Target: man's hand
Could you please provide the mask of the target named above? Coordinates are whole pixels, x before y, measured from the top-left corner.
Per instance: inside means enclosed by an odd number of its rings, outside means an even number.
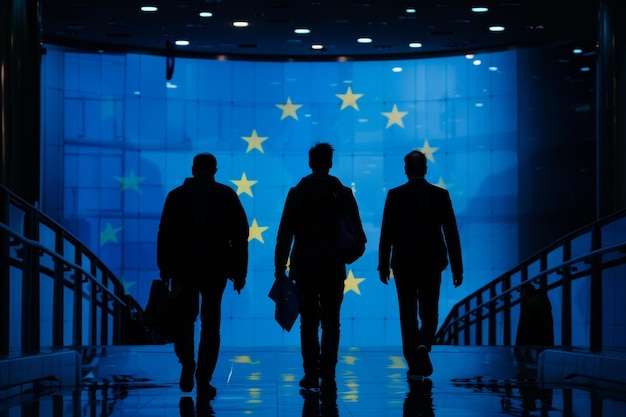
[[[167,284],[168,282],[171,278],[171,274],[168,273],[164,271],[160,271],[160,279]]]
[[[238,294],[240,294],[246,283],[246,278],[244,277],[241,277],[237,278],[233,278],[233,284],[234,290],[238,292]]]
[[[463,275],[461,274],[453,274],[453,283],[455,288],[459,287],[462,284],[463,280]]]
[[[390,271],[388,270],[379,270],[379,276],[380,280],[383,284],[387,285],[389,280],[390,275]]]
[[[274,275],[275,277],[275,279],[279,279],[288,278],[285,271],[283,270],[281,271],[277,270]]]

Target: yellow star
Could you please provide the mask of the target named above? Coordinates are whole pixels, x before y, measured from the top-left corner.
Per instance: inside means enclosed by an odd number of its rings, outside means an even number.
[[[299,104],[292,104],[291,98],[289,96],[286,103],[287,104],[276,104],[276,106],[280,108],[283,112],[281,116],[281,120],[285,119],[285,118],[290,116],[297,120],[298,120],[298,118],[296,112],[303,105]]]
[[[237,186],[237,195],[244,193],[248,194],[250,197],[254,197],[250,187],[259,182],[255,180],[248,180],[245,172],[243,172],[240,180],[229,180]]]
[[[282,377],[282,381],[285,382],[295,382],[296,380],[296,375],[294,374],[283,374]]]
[[[351,87],[349,85],[345,94],[336,94],[342,101],[342,105],[340,110],[344,110],[346,107],[350,106],[357,110],[359,110],[358,106],[356,101],[364,94],[353,94]]]
[[[347,364],[348,365],[354,365],[358,359],[356,356],[349,355],[351,356],[343,356],[343,363]]]
[[[388,121],[386,127],[387,128],[395,124],[397,124],[402,127],[404,127],[404,125],[402,119],[409,112],[402,112],[398,111],[397,105],[395,103],[391,112],[381,112],[384,116],[388,118]]]
[[[431,162],[435,163],[435,160],[433,155],[435,151],[436,151],[440,148],[438,147],[431,147],[429,144],[427,139],[425,139],[423,148],[418,148],[427,158]]]
[[[390,359],[392,363],[386,367],[389,369],[402,369],[406,368],[406,366],[404,362],[402,357],[398,356],[389,356],[389,360]]]
[[[361,295],[361,293],[358,285],[363,281],[366,279],[364,278],[355,278],[354,274],[353,274],[352,270],[350,270],[347,277],[345,281],[344,294],[345,294],[350,291],[353,291],[359,295]]]
[[[247,146],[246,153],[247,153],[254,149],[258,149],[261,153],[265,153],[262,147],[262,143],[269,138],[267,137],[259,137],[257,133],[256,129],[253,129],[251,136],[247,137],[242,135],[242,139],[246,141],[248,144],[248,148]]]
[[[268,229],[269,227],[265,226],[263,227],[259,226],[256,219],[253,219],[252,225],[250,226],[249,231],[249,236],[248,241],[251,241],[252,239],[256,239],[260,241],[262,243],[264,243],[263,236],[262,238],[262,233]]]
[[[128,189],[132,189],[137,191],[137,192],[141,193],[140,187],[140,183],[145,180],[145,177],[137,177],[132,169],[131,169],[128,176],[115,176],[115,179],[120,182],[121,191],[124,191]]]
[[[438,187],[445,189],[447,189],[447,187],[443,179],[443,177],[440,177],[436,185]]]
[[[248,380],[253,381],[259,381],[261,378],[261,373],[257,371],[256,372],[252,372],[248,377]]]
[[[131,287],[137,283],[135,282],[127,282],[123,276],[120,278],[120,283],[122,284],[125,296],[126,295],[128,295],[130,287]]]
[[[235,363],[248,364],[256,365],[260,363],[260,361],[253,361],[249,355],[238,355],[240,356],[236,356],[232,359],[230,361]]]
[[[119,243],[117,237],[117,233],[124,228],[122,227],[124,226],[117,228],[113,228],[111,224],[112,223],[107,222],[106,226],[104,231],[100,232],[100,246],[103,246],[105,243],[110,242]]]

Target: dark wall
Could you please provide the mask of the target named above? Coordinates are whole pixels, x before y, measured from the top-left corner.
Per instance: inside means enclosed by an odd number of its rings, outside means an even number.
[[[525,259],[565,234],[591,222],[596,219],[596,166],[595,117],[595,50],[592,45],[574,44],[520,50],[518,60],[518,81],[519,99],[518,116],[519,138],[518,145],[519,167],[519,199],[520,261]],[[583,48],[583,53],[573,54],[574,48]]]

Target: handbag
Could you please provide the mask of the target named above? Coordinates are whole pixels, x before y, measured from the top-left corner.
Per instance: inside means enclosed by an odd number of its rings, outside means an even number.
[[[348,196],[341,190],[338,195],[340,216],[339,221],[339,249],[344,263],[351,264],[361,257],[365,251],[365,245],[367,241],[359,216],[352,205]]]
[[[167,341],[171,342],[175,341],[175,337],[177,332],[177,327],[175,309],[175,298],[164,281],[158,279],[152,281],[149,298],[145,309],[143,315],[144,322],[147,327],[161,336]]]

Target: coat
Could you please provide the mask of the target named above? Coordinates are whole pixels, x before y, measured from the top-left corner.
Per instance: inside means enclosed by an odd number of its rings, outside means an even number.
[[[448,191],[429,183],[424,178],[415,178],[402,185],[389,190],[384,207],[379,245],[379,270],[384,271],[399,268],[412,268],[443,271],[450,262],[453,274],[463,274],[463,268],[459,235],[455,216]]]
[[[343,185],[338,178],[330,175],[312,174],[302,178],[298,184],[289,190],[285,203],[279,226],[275,251],[275,267],[277,272],[283,272],[289,260],[290,278],[297,280],[303,277],[315,277],[326,276],[346,278],[346,268],[339,249],[339,218],[340,214],[339,195],[343,195],[358,228],[365,239],[357,204],[350,188]]]
[[[247,274],[249,228],[246,214],[236,192],[226,185],[216,182],[212,176],[197,176],[185,179],[184,184],[168,192],[162,213],[158,232],[157,251],[157,261],[159,269],[168,277],[184,279],[185,271],[202,269],[233,278],[245,278]]]

